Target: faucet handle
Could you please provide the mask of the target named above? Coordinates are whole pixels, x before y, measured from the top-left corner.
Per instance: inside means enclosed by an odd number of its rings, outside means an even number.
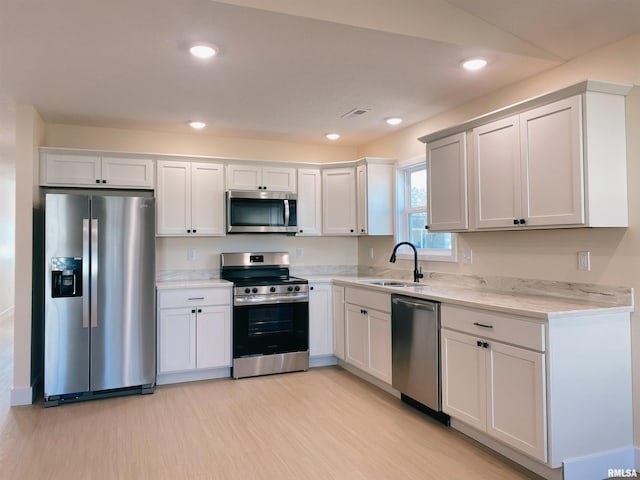
[[[422,272],[422,266],[420,266],[419,269],[418,278],[424,278],[424,276]]]

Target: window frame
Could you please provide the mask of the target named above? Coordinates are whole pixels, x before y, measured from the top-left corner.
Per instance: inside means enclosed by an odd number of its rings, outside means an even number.
[[[428,215],[428,193],[425,208],[406,208],[410,200],[408,191],[410,188],[410,173],[422,169],[426,170],[427,180],[429,174],[425,154],[397,164],[396,169],[396,222],[394,236],[396,243],[403,241],[407,241],[408,237],[409,219],[409,214],[424,212]],[[457,252],[458,248],[457,233],[450,233],[451,237],[451,250],[417,248],[419,260],[446,262],[458,262],[458,257]],[[404,259],[413,259],[413,253],[402,253],[407,251],[402,248],[397,254],[397,258]]]

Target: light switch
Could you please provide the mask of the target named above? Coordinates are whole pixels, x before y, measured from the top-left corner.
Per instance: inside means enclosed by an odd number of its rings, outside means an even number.
[[[582,252],[578,252],[578,269],[584,271],[590,271],[590,252],[588,251],[580,251]]]
[[[195,248],[188,248],[187,255],[187,259],[190,261],[195,261],[196,259],[196,255],[197,253]]]

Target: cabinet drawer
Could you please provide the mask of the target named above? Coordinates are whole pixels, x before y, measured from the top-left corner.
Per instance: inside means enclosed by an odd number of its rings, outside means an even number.
[[[441,327],[456,330],[487,339],[493,339],[542,352],[545,351],[545,325],[534,320],[501,313],[443,304],[441,308]]]
[[[391,296],[390,294],[375,292],[367,289],[363,289],[347,287],[345,290],[345,301],[348,303],[360,305],[368,308],[386,312],[391,312]]]
[[[158,302],[159,308],[168,308],[210,305],[231,305],[231,288],[198,288],[196,289],[186,289],[162,290],[158,292]]]

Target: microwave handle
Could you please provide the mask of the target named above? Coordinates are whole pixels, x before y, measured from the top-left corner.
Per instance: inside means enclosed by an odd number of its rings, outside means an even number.
[[[284,201],[284,226],[289,226],[290,212],[289,205],[289,201],[290,200],[286,199]]]

